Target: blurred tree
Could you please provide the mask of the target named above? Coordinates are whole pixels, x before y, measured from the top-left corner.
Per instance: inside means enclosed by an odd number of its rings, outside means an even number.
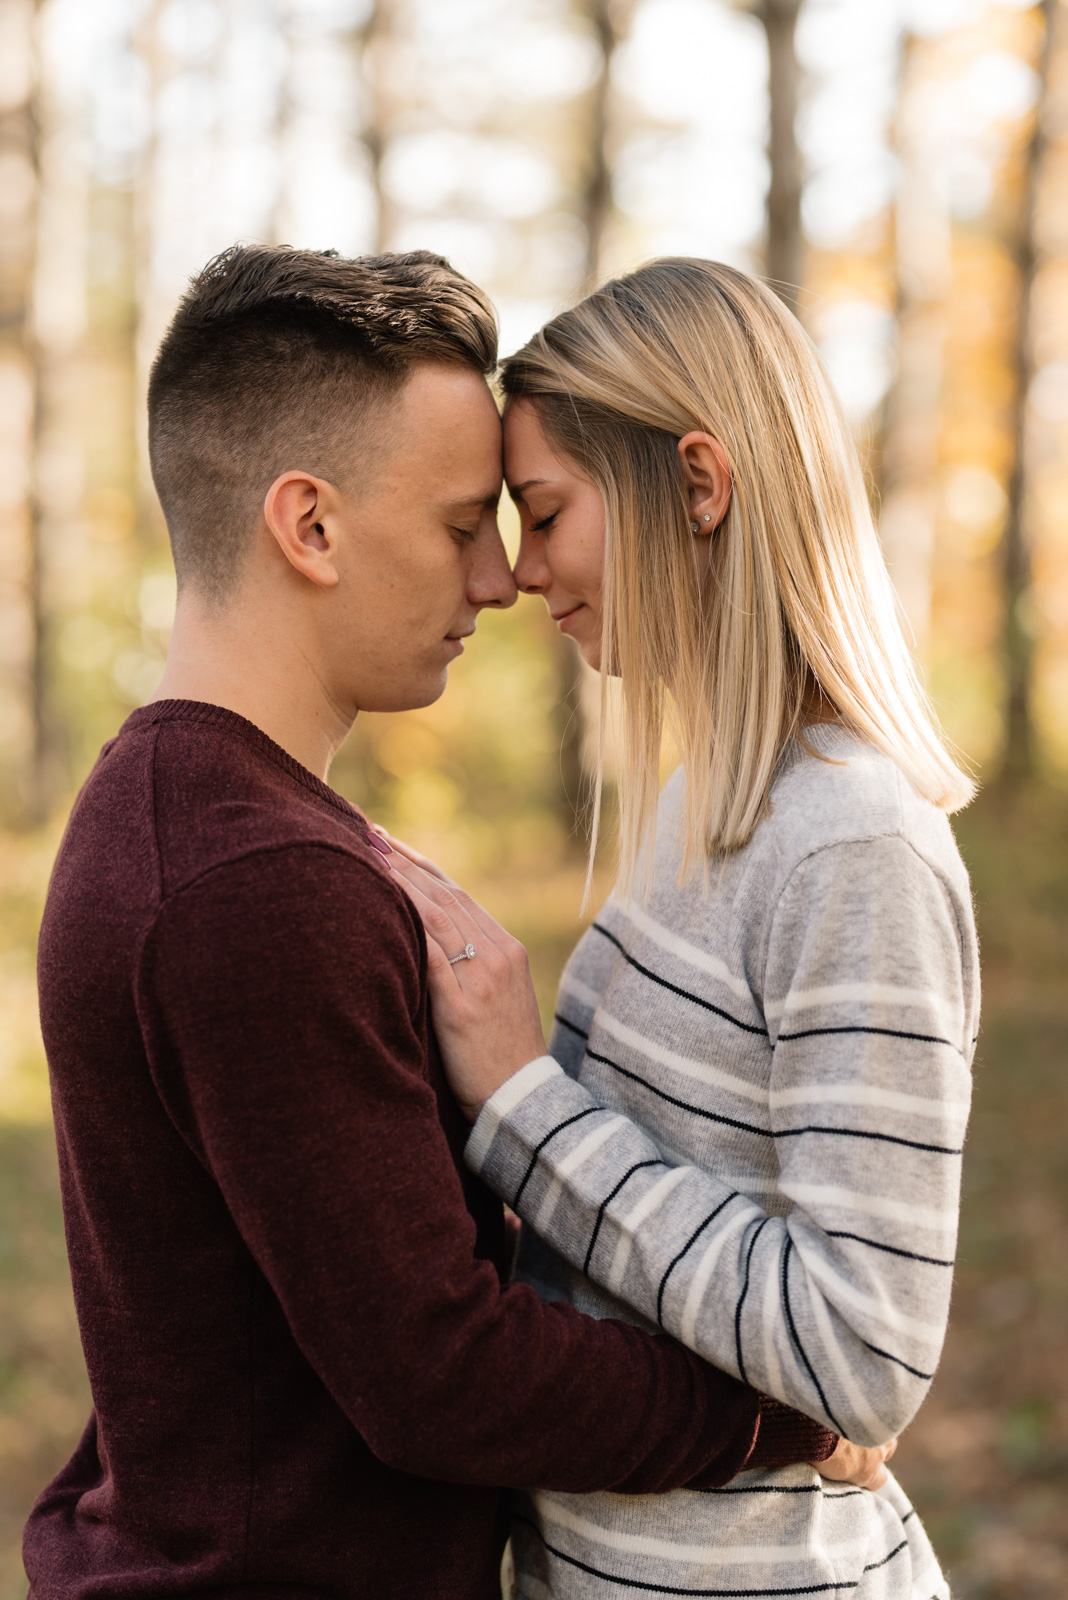
[[[769,119],[768,137],[769,181],[766,217],[765,275],[786,305],[796,314],[803,275],[803,242],[801,218],[802,166],[796,128],[801,74],[795,47],[796,28],[802,0],[735,0],[740,9],[748,10],[759,19],[765,31],[768,53]]]
[[[274,130],[275,162],[275,190],[268,233],[273,244],[293,243],[290,215],[290,191],[292,160],[291,144],[295,107],[295,74],[297,70],[297,52],[293,26],[293,0],[274,0],[274,22],[282,49],[282,63],[278,85]]]
[[[1037,228],[1039,190],[1046,142],[1043,112],[1060,0],[1041,0],[1044,33],[1038,64],[1038,88],[1032,133],[1026,149],[1019,224],[1014,252],[1019,279],[1019,306],[1014,349],[1015,394],[1012,419],[1013,465],[1008,491],[1008,507],[1001,551],[1004,586],[1004,776],[1012,781],[1032,775],[1035,755],[1032,715],[1032,685],[1035,649],[1030,601],[1031,561],[1027,523],[1028,501],[1028,402],[1035,369],[1032,325],[1034,293],[1038,262]]]
[[[590,90],[584,157],[585,175],[578,198],[578,208],[586,239],[580,293],[589,293],[600,280],[606,235],[613,211],[612,175],[614,166],[612,97],[612,67],[633,10],[633,0],[578,0],[577,13],[596,45],[596,70]],[[555,643],[559,689],[557,720],[560,743],[561,808],[564,825],[571,840],[580,845],[587,823],[592,796],[592,775],[589,769],[589,729],[596,716],[600,688],[571,641],[558,634]]]
[[[36,9],[32,0],[4,0],[0,10],[5,80],[0,122],[0,159],[3,165],[3,225],[0,231],[0,365],[2,446],[9,461],[26,464],[23,474],[13,473],[0,506],[0,657],[4,711],[0,737],[5,775],[3,807],[10,815],[32,813],[37,798],[35,776],[41,741],[36,702],[41,648],[36,590],[36,519],[32,512],[31,453],[38,422],[36,345],[32,325],[32,290],[36,250],[39,148],[36,87]]]
[[[896,373],[885,403],[880,467],[880,538],[895,587],[921,654],[926,645],[931,609],[931,565],[937,511],[945,305],[952,277],[949,219],[931,167],[922,109],[932,77],[932,46],[911,35],[904,44],[895,131],[899,167],[894,222],[894,258],[897,335]]]
[[[25,585],[24,622],[20,631],[24,656],[23,684],[30,722],[20,796],[24,813],[33,821],[42,820],[66,785],[64,730],[54,691],[53,638],[58,617],[78,581],[77,531],[80,506],[77,369],[85,322],[85,258],[87,231],[87,187],[74,98],[56,70],[57,20],[55,0],[36,0],[33,5],[7,0],[8,7],[20,21],[28,50],[21,102],[14,110],[7,132],[17,145],[23,204],[14,239],[9,283],[11,322],[29,395],[29,469],[25,487],[25,558],[15,563]]]
[[[359,138],[365,154],[368,180],[372,190],[375,213],[374,252],[381,253],[390,248],[396,222],[392,201],[382,181],[383,163],[387,146],[392,110],[393,63],[391,57],[399,20],[397,12],[398,0],[373,0],[366,17],[355,35],[360,64],[363,93],[363,111]]]

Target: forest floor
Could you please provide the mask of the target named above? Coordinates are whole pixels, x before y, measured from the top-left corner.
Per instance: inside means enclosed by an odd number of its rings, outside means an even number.
[[[926,1522],[959,1600],[1063,1600],[1068,1594],[1068,1011],[1068,796],[1037,788],[1015,797],[989,793],[958,820],[958,836],[974,878],[984,959],[984,1024],[976,1071],[975,1108],[967,1150],[960,1258],[949,1339],[929,1401],[902,1442],[895,1468]],[[23,1600],[26,1591],[19,1553],[20,1530],[31,1500],[70,1451],[84,1423],[88,1402],[65,1261],[51,1129],[39,1119],[39,1097],[26,1093],[16,1120],[0,1121],[0,1600]],[[580,869],[561,868],[558,874],[483,886],[489,902],[529,944],[545,1005],[575,930],[568,914],[580,897]],[[0,881],[0,922],[23,943],[44,874],[35,869],[30,880]]]

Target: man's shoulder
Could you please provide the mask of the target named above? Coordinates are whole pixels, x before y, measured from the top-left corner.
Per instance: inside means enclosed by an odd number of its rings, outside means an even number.
[[[203,716],[168,715],[165,709],[150,721],[146,715],[127,725],[107,759],[110,765],[118,754],[137,762],[136,745],[151,742],[151,763],[140,758],[145,774],[153,843],[158,854],[160,898],[168,898],[208,874],[233,864],[294,852],[310,855],[311,864],[349,856],[362,871],[376,869],[377,857],[368,845],[367,822],[355,808],[308,772],[256,728],[235,715],[205,707]],[[120,747],[130,746],[129,757]]]
[[[104,749],[77,800],[57,866],[58,876],[92,899],[102,893],[145,915],[200,883],[206,894],[250,894],[257,874],[276,901],[306,884],[308,894],[321,894],[328,883],[332,901],[339,895],[407,924],[405,899],[369,841],[368,823],[359,811],[302,767],[251,724],[219,708],[195,707],[191,715],[176,715],[165,706],[158,713],[151,705],[135,713]]]

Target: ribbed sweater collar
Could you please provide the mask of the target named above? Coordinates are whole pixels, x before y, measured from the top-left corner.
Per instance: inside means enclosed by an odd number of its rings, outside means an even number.
[[[133,731],[167,722],[179,722],[213,727],[247,744],[321,799],[346,815],[366,822],[363,813],[298,761],[247,718],[227,708],[205,702],[181,699],[162,699],[135,709],[126,720],[122,731]]]

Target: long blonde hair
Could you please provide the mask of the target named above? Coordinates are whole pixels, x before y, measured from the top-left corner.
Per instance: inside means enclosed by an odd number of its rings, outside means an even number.
[[[533,402],[549,442],[597,486],[605,503],[600,791],[604,737],[604,670],[621,678],[620,881],[631,888],[656,814],[662,737],[670,725],[687,778],[682,873],[743,846],[768,808],[769,788],[784,745],[810,719],[813,700],[827,702],[842,722],[893,759],[919,794],[949,812],[968,802],[975,788],[948,753],[910,657],[876,535],[855,446],[815,350],[797,321],[764,285],[741,271],[707,260],[664,257],[604,286],[550,322],[501,368],[505,396]],[[676,443],[692,430],[709,432],[723,444],[734,474],[730,505],[704,562],[695,537]]]

